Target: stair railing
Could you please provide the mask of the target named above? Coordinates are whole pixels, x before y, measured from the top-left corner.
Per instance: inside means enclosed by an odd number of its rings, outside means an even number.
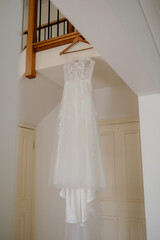
[[[48,0],[47,5],[47,20],[44,24],[44,19],[42,19],[43,13],[42,15],[44,0],[28,0],[28,29],[23,31],[23,35],[22,38],[27,35],[26,50],[26,69],[25,76],[30,79],[35,78],[36,76],[35,62],[36,60],[36,52],[41,51],[48,49],[66,44],[71,43],[75,37],[81,35],[73,26],[60,12],[56,7],[51,4],[50,0]],[[53,6],[56,19],[52,20],[51,18],[53,15]],[[22,49],[25,48],[22,41]],[[46,5],[46,0],[45,3]],[[24,9],[23,12],[24,14]]]

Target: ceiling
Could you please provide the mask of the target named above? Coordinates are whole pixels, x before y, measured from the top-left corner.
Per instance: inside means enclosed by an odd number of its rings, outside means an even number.
[[[118,1],[116,0],[101,0],[97,1],[87,0],[76,1],[72,0],[64,1],[66,0],[51,0],[69,20],[97,50],[103,58],[135,93],[139,96],[152,94],[160,92],[160,59],[159,46],[160,27],[159,0],[137,0],[133,1],[123,0]]]
[[[139,0],[139,3],[141,7],[142,11],[151,34],[152,34],[152,37],[155,43],[155,45],[160,56],[160,27],[159,29],[160,23],[160,0]]]
[[[123,80],[122,80],[114,70],[101,58],[99,57],[93,58],[94,62],[95,60],[95,65],[93,73],[92,81],[93,83],[94,89],[103,88],[119,85],[124,84]],[[43,76],[57,84],[62,87],[64,83],[63,69],[63,65],[57,65],[59,66],[55,66],[48,68],[46,68],[38,71],[43,75]]]

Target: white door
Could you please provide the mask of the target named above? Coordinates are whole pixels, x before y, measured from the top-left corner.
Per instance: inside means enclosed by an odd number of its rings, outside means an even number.
[[[103,228],[103,240],[146,240],[145,219],[144,205],[143,186],[142,166],[141,155],[139,124],[138,122],[129,122],[127,123],[118,123],[110,124],[104,123],[100,125],[101,138],[103,147],[106,165],[107,181],[108,189],[106,193],[102,193],[100,196],[104,223]]]
[[[34,142],[34,130],[20,127],[18,129],[18,140],[17,163],[17,183],[16,206],[16,211],[15,236],[15,240],[32,240],[33,238],[33,231],[34,221],[33,217],[34,209],[34,177],[35,173]]]

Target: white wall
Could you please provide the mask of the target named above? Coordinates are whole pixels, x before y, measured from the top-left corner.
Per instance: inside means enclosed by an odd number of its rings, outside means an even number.
[[[19,110],[18,119],[21,124],[24,123],[24,124],[35,125],[43,119],[59,102],[61,98],[62,91],[62,87],[61,87],[57,84],[38,73],[37,74],[36,78],[31,80],[30,82],[28,78],[23,78],[18,82],[19,94]]]
[[[160,240],[160,94],[156,94],[158,95],[154,95],[139,97],[139,103],[140,125],[141,134],[142,156],[143,171],[144,185],[145,204],[146,216],[146,220],[147,234],[148,240]]]
[[[48,177],[49,173],[50,161],[52,150],[53,143],[54,129],[57,113],[57,109],[55,109],[45,117],[40,123],[37,128],[37,143],[36,166],[36,221],[35,240],[52,240],[54,239],[63,240],[64,222],[64,211],[65,213],[64,203],[63,199],[58,196],[58,192],[54,186],[52,190],[48,188]]]
[[[12,1],[6,0],[0,0],[0,30],[1,34],[0,41],[0,239],[5,240],[13,240],[13,222],[14,218],[15,190],[16,157],[16,132],[17,104],[17,90],[18,68],[18,55],[20,51],[21,10],[21,0]]]
[[[37,151],[36,174],[36,235],[35,240],[52,240],[54,239],[63,240],[64,222],[64,200],[58,196],[58,191],[54,188],[51,190],[48,189],[48,180],[50,161],[51,154],[53,145],[54,127],[57,114],[57,109],[55,109],[49,114],[38,124],[37,131]],[[138,104],[136,95],[126,86],[117,86],[103,89],[99,89],[95,91],[95,97],[97,108],[98,118],[102,120],[107,119],[111,119],[116,118],[138,116]]]
[[[120,118],[124,118],[138,116],[138,99],[134,93],[125,85],[121,85],[119,86],[111,87],[100,89],[96,89],[95,92],[96,107],[98,115],[99,120],[110,119]]]

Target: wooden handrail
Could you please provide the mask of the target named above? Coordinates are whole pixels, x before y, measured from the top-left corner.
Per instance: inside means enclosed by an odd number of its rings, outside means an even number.
[[[36,59],[36,52],[44,50],[63,45],[69,43],[71,43],[76,36],[80,36],[80,33],[76,32],[72,32],[74,31],[74,27],[73,26],[65,17],[60,19],[57,18],[57,20],[50,22],[50,19],[47,24],[39,25],[37,28],[37,18],[38,4],[38,0],[29,0],[29,4],[28,23],[28,30],[24,31],[23,35],[24,34],[27,34],[26,55],[26,71],[25,75],[26,77],[31,79],[36,77],[36,72],[35,68],[36,64],[35,65]],[[57,32],[58,30],[57,36],[59,37],[52,38],[47,40],[37,42],[37,30],[45,29],[48,28],[48,37],[49,35],[49,27],[55,25],[57,24]],[[63,22],[63,24],[66,20],[68,22],[67,29],[68,34],[65,34],[65,29],[64,32],[65,35],[59,36],[59,24]],[[40,36],[40,31],[39,34]]]
[[[72,42],[75,38],[75,37],[80,36],[82,35],[78,32],[72,32],[72,33],[64,35],[50,39],[39,42],[34,43],[33,46],[35,52],[37,52],[49,49],[55,47],[67,44]]]
[[[59,19],[59,21],[55,20],[55,21],[50,22],[49,26],[52,26],[57,24],[57,22],[61,23],[67,21],[67,20],[64,16],[64,18]],[[41,25],[41,27],[38,26],[37,29],[38,31],[40,27],[41,30],[42,29],[48,27],[48,23]],[[22,33],[24,34],[28,34],[28,30],[26,30]]]

